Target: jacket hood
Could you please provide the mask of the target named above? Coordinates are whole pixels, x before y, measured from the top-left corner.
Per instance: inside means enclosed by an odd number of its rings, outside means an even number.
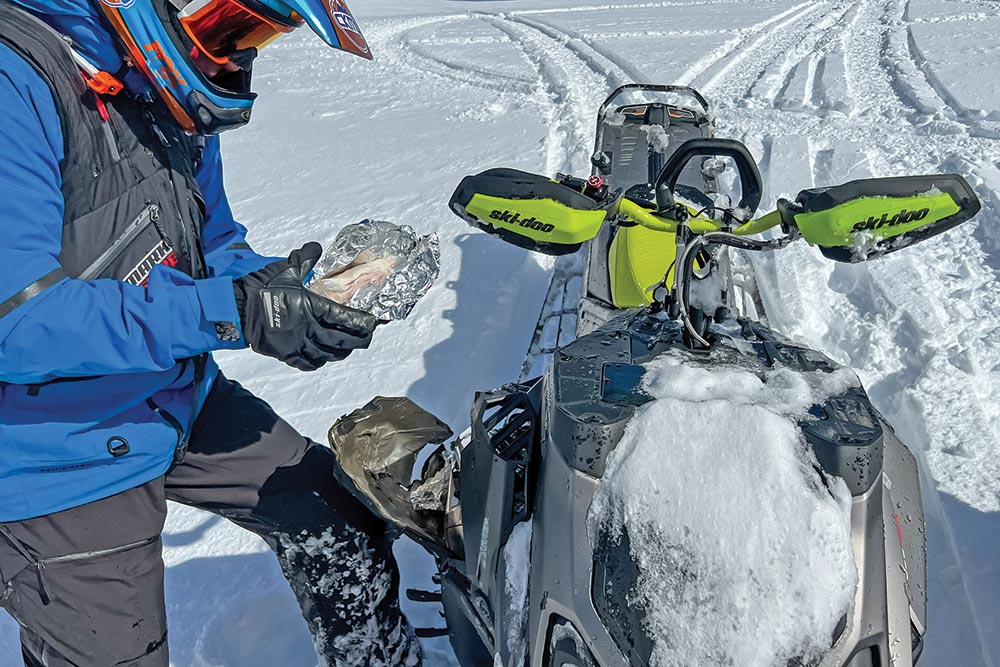
[[[47,23],[60,33],[71,38],[77,51],[102,70],[114,73],[120,70],[123,63],[118,47],[117,38],[112,34],[99,9],[92,4],[91,0],[12,0],[15,4],[29,11]]]

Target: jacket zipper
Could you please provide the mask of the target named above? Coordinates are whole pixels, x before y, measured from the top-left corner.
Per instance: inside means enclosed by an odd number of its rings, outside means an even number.
[[[143,540],[116,547],[100,550],[96,550],[71,554],[55,557],[40,559],[40,562],[46,565],[56,563],[62,563],[101,557],[116,554],[153,543],[158,538],[155,536]]]
[[[93,161],[95,168],[94,175],[95,177],[103,173],[105,166],[101,157],[100,148],[100,140],[96,129],[93,122],[87,122],[87,132],[90,137],[92,144],[92,150],[89,154]],[[73,54],[74,43],[72,39],[64,35],[57,33],[60,39],[65,46],[65,51],[60,54],[52,54],[57,56],[62,55],[67,55],[76,66],[76,60]],[[89,90],[81,76],[80,81],[85,90]]]
[[[203,197],[196,190],[192,190],[195,203],[201,213],[201,222],[194,220],[193,230],[195,237],[196,249],[201,266],[203,277],[208,277],[209,269],[205,255],[203,242],[202,238],[203,230],[201,226],[206,218],[206,204]]]
[[[193,245],[187,237],[185,245],[189,256],[191,275],[195,280],[207,277],[208,269],[201,243],[201,228],[196,219],[190,230],[186,229],[183,212],[190,203],[181,199],[177,186],[175,174],[181,171],[175,165],[176,160],[173,151],[167,150],[164,156],[174,195],[174,201],[176,205],[176,216],[181,229],[194,235]],[[146,109],[145,115],[151,129],[165,147],[170,148],[173,144],[160,128],[156,116],[151,107]],[[189,188],[193,193],[194,188]],[[200,159],[200,155],[195,158]]]
[[[157,415],[163,419],[169,425],[174,429],[178,437],[178,448],[184,437],[184,431],[183,427],[178,419],[170,413],[163,409],[154,401],[151,396],[145,400],[147,406]],[[180,370],[177,377],[174,382],[179,381],[184,375],[188,367],[189,359],[185,359],[181,361]]]
[[[111,125],[110,114],[103,100],[99,94],[94,92],[95,103],[102,121],[101,125],[113,162],[120,162],[121,156]]]
[[[172,414],[162,408],[151,397],[146,399],[146,404],[151,410],[165,421],[175,430],[178,439],[177,448],[178,450],[184,443],[186,439],[184,427],[178,419]]]
[[[117,257],[127,244],[131,242],[146,226],[159,220],[160,209],[158,205],[149,203],[138,217],[131,222],[128,226],[102,254],[79,275],[79,279],[86,281],[96,279]]]

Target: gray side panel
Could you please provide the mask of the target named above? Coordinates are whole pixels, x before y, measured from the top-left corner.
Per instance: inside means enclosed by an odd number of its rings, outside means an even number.
[[[907,585],[907,597],[922,631],[926,625],[926,531],[917,463],[915,457],[891,431],[887,431],[885,442],[885,484],[893,510],[893,521],[898,520],[897,540],[901,535]],[[895,526],[889,525],[886,530],[892,531]]]
[[[626,332],[609,330],[617,320],[605,328],[578,340],[556,353],[552,373],[554,404],[550,424],[553,443],[569,465],[596,478],[603,474],[607,457],[619,441],[626,425],[634,412],[633,406],[605,402],[602,398],[604,364],[610,363],[631,364],[631,339]]]

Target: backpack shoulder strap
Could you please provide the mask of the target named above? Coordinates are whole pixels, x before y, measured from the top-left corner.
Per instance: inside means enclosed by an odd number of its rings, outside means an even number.
[[[49,87],[60,121],[64,144],[64,158],[60,166],[64,183],[69,179],[84,183],[88,182],[103,170],[102,156],[105,148],[97,140],[101,120],[93,93],[88,88],[72,55],[68,41],[48,25],[26,11],[14,6],[7,0],[0,0],[0,42],[12,49],[34,68]]]

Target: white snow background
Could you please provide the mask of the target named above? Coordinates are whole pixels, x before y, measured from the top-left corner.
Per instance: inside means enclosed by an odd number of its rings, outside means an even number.
[[[803,188],[866,177],[954,170],[970,179],[985,206],[977,222],[884,260],[861,266],[834,265],[804,245],[761,260],[757,269],[773,326],[857,369],[875,402],[923,463],[929,546],[929,631],[923,665],[1000,666],[1000,445],[1000,288],[1000,3],[989,0],[621,0],[505,0],[358,0],[354,8],[378,56],[373,64],[332,52],[303,30],[269,47],[257,65],[256,88],[261,95],[252,125],[224,138],[229,195],[257,250],[281,256],[309,240],[331,242],[340,227],[366,217],[387,219],[442,236],[442,277],[408,320],[379,330],[372,348],[307,376],[249,352],[219,355],[223,369],[269,401],[300,430],[321,442],[331,422],[378,394],[409,396],[462,431],[473,391],[516,379],[547,287],[551,263],[473,231],[446,210],[446,200],[462,176],[495,165],[545,172],[587,172],[596,107],[613,86],[635,80],[696,85],[715,106],[720,135],[744,140],[759,159],[768,190],[762,208]],[[164,536],[172,664],[178,667],[311,667],[316,664],[304,623],[273,558],[261,541],[208,514],[174,506]],[[405,585],[429,586],[430,559],[410,543],[397,545]],[[18,664],[16,625],[4,616],[0,621],[0,665]],[[426,642],[428,667],[454,665],[445,639]],[[434,605],[405,603],[415,623],[436,626],[441,620]]]

